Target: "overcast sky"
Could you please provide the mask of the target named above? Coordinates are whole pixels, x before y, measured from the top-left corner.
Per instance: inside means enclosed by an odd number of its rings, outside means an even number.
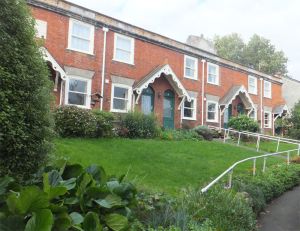
[[[276,49],[284,51],[289,60],[288,65],[289,75],[300,80],[300,0],[68,0],[75,3],[129,23],[169,37],[184,43],[188,35],[203,35],[208,38],[212,38],[216,35],[225,35],[234,32],[239,33],[243,39],[248,40],[250,36],[256,33],[269,39],[276,47]]]

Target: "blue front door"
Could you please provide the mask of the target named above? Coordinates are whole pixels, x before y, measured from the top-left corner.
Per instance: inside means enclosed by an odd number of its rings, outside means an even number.
[[[163,111],[163,127],[167,129],[174,129],[174,103],[175,99],[173,91],[169,90],[168,90],[164,92],[164,96]]]

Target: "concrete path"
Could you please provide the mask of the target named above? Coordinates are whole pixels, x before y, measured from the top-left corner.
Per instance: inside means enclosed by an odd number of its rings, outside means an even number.
[[[300,231],[300,186],[299,186],[290,191],[287,192],[267,206],[266,213],[261,215],[258,221],[259,231]]]

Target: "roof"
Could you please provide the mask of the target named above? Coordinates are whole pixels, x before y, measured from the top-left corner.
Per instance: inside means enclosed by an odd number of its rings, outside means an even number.
[[[41,47],[40,50],[43,56],[44,60],[49,62],[52,66],[53,69],[58,72],[63,80],[65,80],[67,76],[64,70],[60,66],[54,58],[50,53],[45,47]]]
[[[281,116],[285,111],[288,115],[289,113],[289,111],[287,105],[283,104],[285,105],[280,105],[275,107],[273,110],[273,114],[277,114]]]
[[[223,98],[221,98],[219,105],[222,106],[228,107],[237,96],[241,96],[240,97],[246,107],[251,108],[255,108],[254,104],[251,98],[246,90],[244,86],[240,85],[236,85],[231,88]]]
[[[141,39],[142,40],[146,40],[151,43],[154,43],[160,46],[167,47],[171,49],[175,49],[185,54],[200,57],[207,59],[207,61],[217,63],[232,69],[247,73],[248,74],[272,80],[278,83],[282,84],[282,79],[279,77],[269,75],[253,69],[220,57],[214,54],[204,50],[191,46],[187,44],[147,30],[122,21],[89,9],[64,0],[56,1],[58,0],[26,0],[28,4],[39,7],[48,9],[57,13],[76,18],[85,22],[99,26],[104,26],[115,32],[124,34]]]
[[[164,64],[166,65],[161,65],[152,70],[152,71],[143,78],[133,86],[133,90],[137,92],[140,95],[144,89],[148,88],[149,84],[153,83],[156,79],[161,77],[164,73],[164,75],[170,84],[179,96],[180,97],[186,97],[187,101],[191,101],[191,99],[188,93],[181,83],[180,81],[171,68],[168,64]]]

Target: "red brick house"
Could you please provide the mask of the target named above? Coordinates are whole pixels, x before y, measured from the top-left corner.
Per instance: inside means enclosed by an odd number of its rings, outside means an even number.
[[[140,110],[144,113],[155,113],[162,126],[169,128],[191,127],[203,124],[225,126],[231,116],[235,116],[240,113],[244,113],[259,121],[261,128],[268,132],[272,131],[274,119],[286,113],[285,101],[282,96],[282,78],[268,75],[219,57],[213,53],[160,35],[62,0],[27,0],[33,15],[37,21],[37,36],[44,40],[43,52],[51,70],[54,83],[54,91],[57,105],[75,105],[85,108],[93,108],[120,113],[125,113],[132,110]]]

